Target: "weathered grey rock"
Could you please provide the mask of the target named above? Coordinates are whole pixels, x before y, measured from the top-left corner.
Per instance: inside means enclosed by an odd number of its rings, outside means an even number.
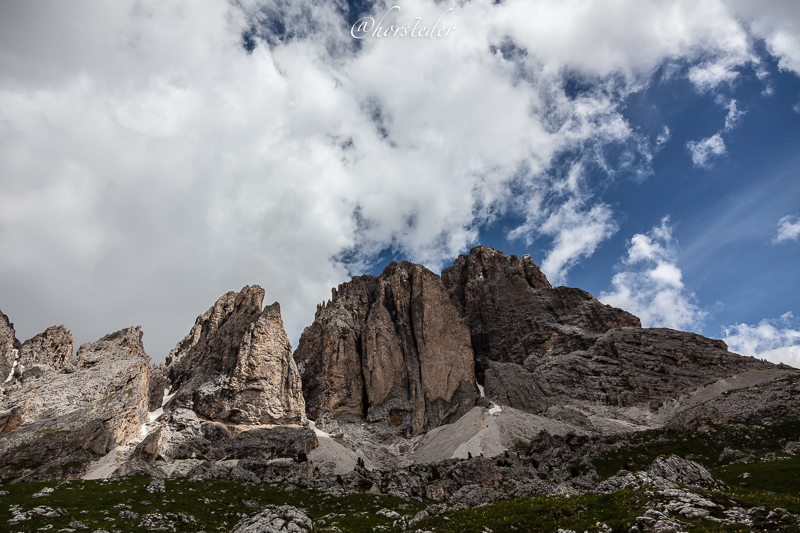
[[[623,310],[604,305],[591,295],[579,289],[564,287],[553,288],[528,254],[519,259],[486,246],[477,246],[467,255],[458,256],[453,266],[442,270],[442,280],[452,300],[459,307],[470,330],[476,359],[481,364],[486,360],[523,364],[529,359],[584,349],[592,345],[597,336],[613,328],[641,326],[639,319]]]
[[[303,533],[312,531],[313,527],[311,519],[303,512],[292,506],[285,505],[280,507],[274,506],[268,506],[255,516],[242,519],[233,529],[231,533]]]
[[[578,400],[624,407],[657,408],[665,401],[714,380],[748,370],[773,366],[768,363],[730,353],[724,343],[694,334],[661,328],[642,329],[638,318],[622,310],[605,305],[586,292],[568,287],[552,287],[528,255],[518,260],[486,246],[480,246],[457,258],[453,266],[442,271],[442,279],[451,297],[463,314],[471,333],[479,381],[483,379],[486,396],[497,403],[532,412],[541,412],[553,405]]]
[[[488,458],[479,457],[464,461],[457,462],[445,471],[444,478],[453,480],[458,486],[477,485],[496,488],[498,486],[500,477],[498,468],[493,460]]]
[[[34,365],[23,374],[20,385],[14,392],[0,397],[0,410],[11,410],[25,404],[26,421],[14,430],[0,436],[0,479],[28,479],[27,475],[35,475],[36,479],[68,479],[82,475],[91,459],[91,453],[103,455],[118,445],[126,442],[137,433],[147,414],[147,394],[149,383],[149,359],[142,346],[140,328],[128,328],[106,336],[96,342],[82,345],[75,358],[76,371],[70,374],[60,373],[45,365]],[[59,460],[82,451],[86,452],[65,463],[60,467]]]
[[[278,426],[270,428],[255,428],[238,434],[231,439],[212,446],[208,449],[207,456],[212,459],[223,459],[227,457],[245,457],[257,459],[268,459],[279,456],[296,458],[301,452],[307,454],[318,446],[318,441],[314,431],[306,427]]]
[[[0,436],[16,429],[26,421],[27,410],[30,403],[29,401],[17,405],[8,410],[0,411]]]
[[[303,389],[309,416],[313,418],[346,416],[366,418],[370,422],[384,422],[407,435],[412,435],[458,418],[473,406],[478,396],[474,381],[474,363],[469,333],[455,306],[451,302],[438,276],[421,266],[404,262],[389,264],[380,276],[360,276],[332,291],[332,300],[326,305],[318,307],[314,323],[303,332],[295,356],[303,376]]]
[[[161,363],[160,364],[151,366],[151,375],[149,391],[148,408],[150,412],[155,411],[162,406],[165,391],[169,386],[168,370],[165,364]]]
[[[70,332],[62,325],[49,327],[43,332],[24,342],[19,351],[18,363],[26,368],[35,365],[45,364],[60,372],[71,360],[73,353],[73,340]]]
[[[663,402],[715,380],[749,370],[770,368],[775,366],[751,357],[745,357],[729,352],[723,341],[708,339],[700,335],[663,328],[624,328],[611,330],[600,336],[590,349],[544,358],[536,367],[530,367],[535,382],[545,395],[554,398],[587,400],[625,407],[636,405],[657,408]]]
[[[684,459],[676,455],[671,455],[665,458],[662,456],[657,457],[648,470],[648,475],[663,478],[673,482],[680,483],[695,487],[715,487],[718,483],[704,467],[696,462]]]
[[[20,342],[16,339],[13,323],[10,322],[9,317],[0,310],[0,383],[4,382],[11,372],[16,355],[15,350],[19,350],[21,346]]]
[[[190,333],[168,355],[166,365],[172,390],[177,390],[176,396],[168,403],[167,409],[182,407],[191,409],[205,418],[243,424],[304,424],[305,410],[300,379],[282,323],[279,304],[275,303],[261,311],[264,290],[257,286],[245,286],[240,293],[230,292],[223,296],[205,313],[198,317]]]
[[[760,383],[749,387],[732,390],[677,414],[667,424],[672,427],[683,428],[693,428],[706,424],[721,424],[733,421],[745,421],[762,423],[787,418],[800,418],[800,380],[795,374]],[[768,363],[760,362],[761,364],[776,368]]]
[[[269,459],[280,456],[296,458],[301,452],[307,454],[319,445],[315,432],[311,428],[294,425],[267,427],[252,427],[234,426],[228,427],[218,422],[202,422],[193,411],[178,407],[174,412],[168,413],[159,420],[162,424],[157,454],[169,460],[181,457],[200,457],[212,460],[223,460],[230,457],[258,459]],[[237,429],[237,433],[232,433],[231,428]]]
[[[135,448],[131,456],[131,459],[139,459],[153,466],[158,456],[158,452],[163,430],[163,426],[159,426],[159,427],[147,435]]]

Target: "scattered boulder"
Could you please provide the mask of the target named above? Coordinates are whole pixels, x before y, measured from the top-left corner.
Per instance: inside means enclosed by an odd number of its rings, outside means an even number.
[[[719,484],[703,466],[693,461],[684,459],[676,455],[671,455],[665,458],[662,456],[657,457],[648,470],[648,474],[655,477],[663,478],[676,483],[682,483],[694,487],[714,487]]]
[[[283,506],[267,506],[259,513],[254,516],[244,518],[234,526],[232,533],[302,533],[309,532],[313,530],[312,520],[304,513],[295,507],[285,505]]]
[[[163,430],[163,426],[159,426],[159,427],[147,435],[135,448],[131,456],[131,459],[139,459],[151,465],[154,464],[159,454],[158,452]]]

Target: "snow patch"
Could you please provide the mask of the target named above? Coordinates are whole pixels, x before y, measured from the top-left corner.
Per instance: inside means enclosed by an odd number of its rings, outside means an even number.
[[[163,408],[177,393],[177,389],[174,393],[170,394],[169,393],[170,389],[168,388],[164,390],[164,395],[162,401],[161,407]]]
[[[13,379],[14,371],[14,370],[18,364],[18,350],[13,348],[12,352],[15,360],[13,362],[12,367],[7,378],[6,379],[4,383],[8,383],[9,382]]]
[[[499,413],[503,410],[499,405],[494,402],[490,400],[491,406],[489,410],[489,414],[492,415]],[[477,384],[481,397],[485,399],[485,391],[483,385]]]

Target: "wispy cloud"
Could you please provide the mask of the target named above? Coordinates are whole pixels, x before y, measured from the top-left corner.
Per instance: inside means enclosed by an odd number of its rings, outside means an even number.
[[[738,125],[741,120],[741,118],[745,113],[745,111],[742,111],[737,108],[737,103],[735,99],[731,99],[727,106],[724,107],[728,110],[725,120],[724,130],[728,131],[734,128]]]
[[[792,240],[797,241],[800,237],[800,216],[794,215],[789,215],[780,219],[776,236],[772,240],[773,245],[783,242]]]
[[[738,324],[731,326],[723,327],[722,333],[723,339],[728,345],[730,350],[744,355],[757,356],[776,363],[784,363],[794,367],[800,367],[800,329],[793,329],[792,324],[796,321],[791,312],[787,312],[778,319],[763,319],[757,324]]]
[[[717,133],[710,137],[699,141],[688,141],[687,146],[691,155],[692,160],[695,166],[705,168],[709,168],[712,164],[715,158],[726,153],[726,147],[724,142],[720,133]]]
[[[621,269],[612,279],[613,290],[609,292],[602,292],[599,299],[607,304],[624,309],[638,316],[645,327],[667,327],[675,329],[685,329],[698,328],[707,314],[695,302],[695,296],[683,285],[681,269],[677,266],[678,252],[678,242],[673,236],[668,217],[664,217],[660,225],[653,228],[646,234],[636,234],[631,238],[626,257],[622,260]]]
[[[582,258],[593,254],[602,241],[607,239],[617,231],[617,226],[613,219],[610,207],[604,204],[595,205],[588,209],[584,208],[583,203],[577,199],[572,199],[561,206],[546,219],[540,228],[541,232],[553,238],[553,245],[542,262],[541,268],[553,285],[565,284],[568,270]]]

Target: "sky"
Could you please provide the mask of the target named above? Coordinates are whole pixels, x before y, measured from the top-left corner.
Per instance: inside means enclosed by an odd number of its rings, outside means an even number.
[[[221,294],[255,283],[266,289],[265,303],[278,302],[293,347],[332,288],[362,273],[379,274],[390,260],[410,260],[438,272],[479,243],[516,255],[530,254],[554,285],[577,286],[640,317],[645,327],[671,327],[725,340],[734,351],[800,367],[800,3],[793,1],[502,0],[373,2],[369,0],[134,0],[73,2],[6,0],[0,8],[0,309],[11,318],[21,341],[59,323],[71,329],[77,345],[131,325],[142,325],[146,352],[159,363]]]

